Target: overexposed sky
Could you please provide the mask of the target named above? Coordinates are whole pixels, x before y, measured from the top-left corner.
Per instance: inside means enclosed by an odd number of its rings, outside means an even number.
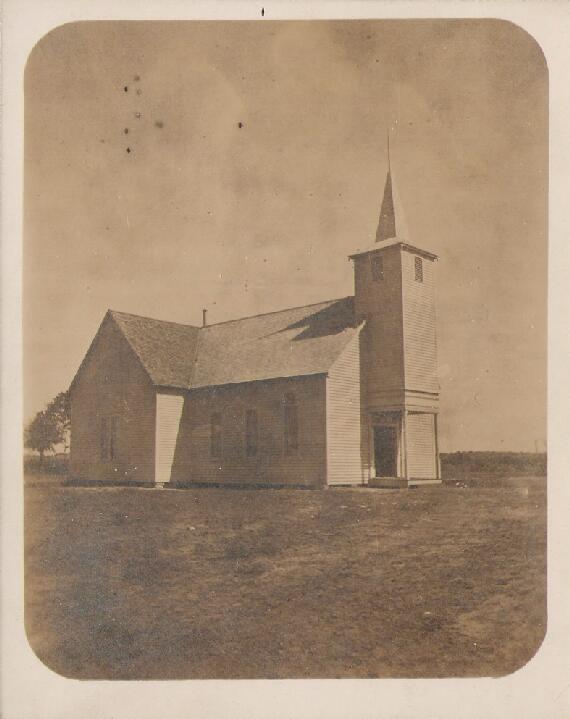
[[[24,297],[25,305],[25,417],[29,417],[69,384],[107,308],[200,325],[202,307],[208,307],[211,322],[344,296],[353,292],[352,266],[346,255],[374,240],[386,170],[386,129],[391,126],[391,160],[411,241],[440,255],[438,270],[438,328],[441,392],[441,449],[533,450],[545,440],[548,75],[539,47],[524,31],[504,21],[466,21],[82,23],[63,26],[42,39],[32,53],[26,72]]]

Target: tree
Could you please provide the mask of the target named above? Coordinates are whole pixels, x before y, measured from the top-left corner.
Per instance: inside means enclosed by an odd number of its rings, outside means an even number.
[[[48,404],[46,411],[50,417],[60,430],[62,435],[62,441],[65,447],[66,452],[68,448],[68,442],[70,431],[71,420],[70,411],[70,402],[69,391],[61,392]]]
[[[45,410],[38,412],[34,418],[27,427],[25,433],[25,446],[39,453],[40,459],[42,465],[45,452],[52,451],[57,444],[65,443],[67,450],[67,443],[70,427],[70,401],[68,392],[60,392],[47,406]]]
[[[45,451],[53,451],[54,446],[64,440],[64,435],[60,425],[55,421],[54,416],[49,414],[46,409],[37,413],[26,429],[25,436],[25,446],[28,448],[38,452],[40,457],[40,465],[43,464],[43,459]]]

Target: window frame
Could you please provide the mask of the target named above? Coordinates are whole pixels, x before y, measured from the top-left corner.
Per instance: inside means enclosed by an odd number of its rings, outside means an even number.
[[[299,431],[298,406],[294,392],[286,392],[283,397],[283,437],[284,451],[285,455],[291,455],[296,453],[299,448]]]
[[[415,255],[414,260],[414,274],[416,282],[423,283],[424,279],[423,264],[423,257]]]
[[[373,254],[370,258],[371,275],[374,282],[380,282],[384,281],[384,266],[383,257],[378,254]]]
[[[258,411],[254,408],[248,408],[245,413],[245,451],[246,457],[255,457],[258,455],[259,445],[259,432]]]
[[[223,417],[221,412],[212,412],[210,415],[210,457],[213,459],[221,459],[223,456]]]
[[[110,418],[110,430],[109,451],[110,461],[114,461],[117,457],[117,429],[118,419],[115,415]]]
[[[118,432],[117,433],[118,417],[112,415],[100,417],[99,430],[99,460],[102,462],[111,462],[116,460],[117,456]]]
[[[108,450],[109,446],[108,437],[109,439],[108,421],[108,417],[100,417],[99,428],[99,459],[101,462],[105,462],[109,461],[109,454]]]

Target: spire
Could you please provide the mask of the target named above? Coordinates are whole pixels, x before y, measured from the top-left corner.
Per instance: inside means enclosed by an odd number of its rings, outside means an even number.
[[[391,171],[388,169],[380,215],[376,236],[376,242],[380,242],[384,240],[396,237],[396,222],[392,186]]]
[[[404,219],[402,210],[399,206],[396,189],[393,183],[390,158],[390,139],[388,130],[387,135],[387,153],[388,167],[386,180],[380,214],[379,222],[376,234],[376,242],[380,242],[389,239],[397,237],[403,239],[407,234],[404,229]]]

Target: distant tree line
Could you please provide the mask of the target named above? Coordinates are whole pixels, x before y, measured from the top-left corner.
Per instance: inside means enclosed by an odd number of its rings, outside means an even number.
[[[38,466],[33,462],[27,462],[27,469],[60,473],[66,473],[71,425],[69,391],[60,392],[43,410],[39,411],[25,428],[25,447],[39,454]],[[459,451],[451,453],[440,453],[443,479],[459,479],[474,475],[510,476],[545,476],[547,468],[547,453],[475,451]],[[62,446],[63,456],[54,457],[57,446]],[[49,462],[45,462],[45,454],[52,455]]]
[[[69,440],[71,419],[70,414],[70,405],[69,392],[65,391],[58,394],[54,399],[49,402],[44,410],[39,411],[25,428],[24,437],[24,446],[38,453],[40,469],[44,464],[44,456],[48,453],[55,454],[55,448],[61,444],[65,454],[69,451]]]
[[[460,451],[451,453],[441,453],[442,478],[460,478],[472,475],[516,476],[545,476],[547,467],[547,453],[503,452],[481,451]]]

